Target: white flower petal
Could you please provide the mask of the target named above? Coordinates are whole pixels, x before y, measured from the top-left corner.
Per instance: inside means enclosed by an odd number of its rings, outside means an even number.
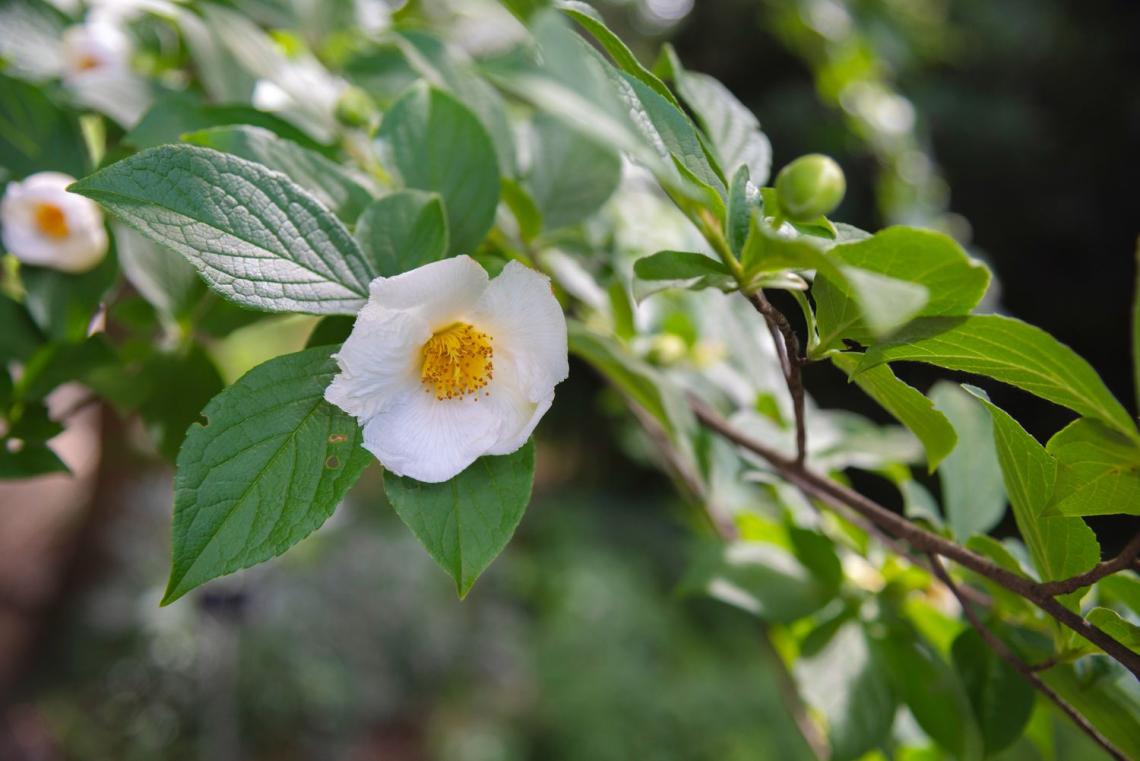
[[[422,387],[419,376],[423,345],[432,334],[426,323],[413,314],[388,310],[370,302],[360,311],[350,335],[335,357],[341,371],[325,391],[326,400],[366,423],[406,392]]]
[[[496,357],[503,356],[514,362],[520,385],[529,400],[535,402],[547,399],[555,385],[568,377],[568,355],[566,322],[563,312],[552,292],[548,278],[517,262],[510,262],[486,289],[472,315],[473,323],[493,337]]]
[[[447,400],[440,400],[418,388],[408,392],[367,422],[364,428],[364,446],[391,472],[425,482],[433,483],[447,481],[460,473],[494,444],[498,433],[499,424],[493,408],[472,398]]]
[[[101,261],[106,254],[108,242],[101,211],[91,199],[65,191],[75,178],[57,172],[45,172],[32,175],[20,182],[9,183],[0,205],[0,225],[4,247],[18,259],[27,264],[49,267],[68,272],[81,272],[89,270]],[[44,235],[36,221],[37,208],[42,204],[55,206],[62,212],[68,233],[61,237]]]
[[[489,455],[506,455],[514,452],[526,443],[540,420],[552,405],[554,393],[552,388],[547,396],[535,402],[530,400],[518,381],[517,371],[512,361],[500,361],[495,364],[495,378],[488,386],[487,395],[478,403],[485,404],[493,410],[499,424],[499,437],[485,453]]]
[[[426,321],[434,331],[453,323],[473,309],[488,286],[488,276],[481,266],[469,256],[459,256],[431,263],[393,277],[374,279],[370,286],[370,300],[388,309],[412,311]]]

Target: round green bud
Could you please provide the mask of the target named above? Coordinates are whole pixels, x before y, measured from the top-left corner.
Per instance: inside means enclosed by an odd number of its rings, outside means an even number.
[[[338,121],[345,126],[362,128],[368,126],[372,123],[376,110],[372,100],[368,94],[359,88],[355,87],[348,87],[339,97],[335,106],[335,115]]]
[[[787,218],[794,221],[808,221],[831,212],[838,206],[844,196],[846,188],[844,173],[838,164],[828,156],[817,154],[810,154],[798,158],[787,165],[779,172],[775,184],[782,213]]]

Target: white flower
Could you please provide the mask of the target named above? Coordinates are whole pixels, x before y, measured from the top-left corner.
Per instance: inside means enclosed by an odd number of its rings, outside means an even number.
[[[547,278],[513,261],[492,281],[473,258],[462,256],[428,264],[392,278],[378,278],[371,283],[369,301],[359,314],[351,334],[335,358],[341,370],[324,393],[327,400],[356,417],[363,427],[365,445],[390,472],[427,482],[443,482],[455,476],[481,456],[510,454],[522,446],[552,403],[555,385],[568,376],[566,322]]]
[[[65,174],[54,172],[42,172],[27,177],[23,182],[10,182],[0,204],[0,220],[4,248],[25,264],[44,266],[68,272],[83,272],[91,269],[102,260],[107,251],[108,241],[101,211],[94,202],[82,196],[67,192],[66,187],[76,180]]]
[[[131,70],[130,63],[132,44],[126,34],[111,21],[95,19],[69,28],[64,32],[61,43],[63,63],[62,79],[66,87],[78,103],[107,115],[126,128],[134,126],[145,112],[152,99],[149,87],[145,80]]]

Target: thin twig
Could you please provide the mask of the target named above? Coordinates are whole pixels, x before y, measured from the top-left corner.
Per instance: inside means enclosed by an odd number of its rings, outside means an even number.
[[[1112,574],[1129,568],[1140,554],[1140,533],[1137,533],[1119,554],[1111,559],[1100,563],[1088,572],[1062,580],[1045,582],[1038,584],[1038,589],[1045,594],[1053,596],[1063,595],[1093,584],[1100,579]]]
[[[826,736],[811,716],[807,706],[801,696],[796,682],[783,659],[773,644],[767,627],[765,627],[761,639],[761,644],[774,668],[777,686],[782,699],[808,746],[819,761],[828,761],[831,755],[830,744]]]
[[[983,624],[960,588],[953,580],[943,566],[937,554],[930,552],[931,569],[959,600],[966,618],[988,646],[1003,660],[1018,672],[1036,689],[1048,698],[1085,733],[1117,761],[1128,761],[1127,757],[1104,735],[1059,695],[1040,679],[1031,667],[1023,661],[999,638]]]
[[[768,301],[761,289],[748,296],[749,301],[764,318],[775,341],[777,332],[782,339],[777,341],[777,350],[780,354],[785,378],[793,403],[796,434],[796,462],[802,465],[806,455],[805,393],[803,385],[801,369],[805,361],[801,355],[798,337],[785,315]]]
[[[732,426],[718,413],[701,400],[691,397],[690,402],[695,414],[702,423],[720,435],[765,459],[787,481],[831,505],[844,504],[921,552],[933,552],[951,559],[1028,600],[1102,649],[1140,679],[1140,656],[1103,631],[1055,600],[1053,596],[1041,591],[1037,582],[1012,572],[953,542],[926,530],[853,490],[808,469],[769,446],[750,437]]]

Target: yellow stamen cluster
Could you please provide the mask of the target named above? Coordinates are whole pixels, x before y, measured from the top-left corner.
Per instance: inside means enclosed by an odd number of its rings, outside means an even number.
[[[100,61],[92,55],[83,55],[76,63],[76,69],[79,71],[89,71],[98,68],[100,65]]]
[[[51,238],[64,238],[68,236],[69,230],[64,212],[59,206],[49,203],[38,203],[35,208],[34,217],[36,226],[41,233]]]
[[[427,341],[422,350],[421,380],[425,387],[425,392],[434,393],[438,400],[463,398],[484,388],[493,378],[493,371],[491,337],[467,323],[456,323],[437,332]]]

